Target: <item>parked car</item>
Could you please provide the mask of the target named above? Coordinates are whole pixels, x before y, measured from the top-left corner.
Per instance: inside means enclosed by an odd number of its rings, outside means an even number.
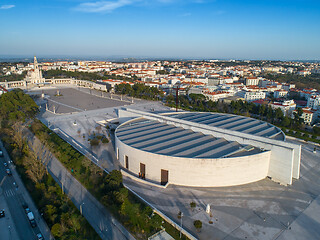
[[[44,240],[44,239],[41,233],[39,233],[35,236],[37,236],[37,240]]]
[[[11,170],[8,168],[6,170],[7,175],[11,176],[12,174]]]
[[[4,210],[0,210],[0,218],[5,217],[5,211]]]
[[[27,216],[30,223],[33,229],[34,228],[37,226],[37,225],[33,214],[31,211],[27,213]]]
[[[7,162],[4,162],[4,166],[7,167],[8,166]]]
[[[25,209],[26,214],[27,214],[32,211],[27,207]]]
[[[4,156],[3,155],[3,153],[0,149],[0,157]]]

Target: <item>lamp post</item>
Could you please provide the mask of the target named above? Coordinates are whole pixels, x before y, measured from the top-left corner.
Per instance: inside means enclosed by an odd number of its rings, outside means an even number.
[[[180,238],[181,240],[182,230],[182,220],[183,214],[181,211],[181,216],[180,220],[181,218],[180,227]]]
[[[80,212],[83,217],[83,209],[84,201],[80,206]]]

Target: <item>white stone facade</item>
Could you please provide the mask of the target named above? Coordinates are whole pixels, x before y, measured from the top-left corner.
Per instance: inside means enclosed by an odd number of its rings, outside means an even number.
[[[220,128],[171,118],[170,115],[161,115],[128,109],[119,110],[119,117],[126,120],[123,124],[128,124],[127,120],[136,117],[142,117],[151,120],[156,120],[163,123],[180,127],[204,134],[208,135],[212,135],[217,138],[223,138],[228,141],[235,141],[240,144],[253,146],[262,150],[262,152],[236,157],[225,157],[213,159],[191,158],[177,157],[149,152],[129,146],[117,137],[117,130],[115,133],[115,143],[117,156],[120,164],[130,172],[134,174],[138,175],[140,171],[140,163],[145,164],[145,178],[160,183],[161,169],[168,171],[168,182],[172,184],[191,186],[208,187],[218,187],[239,185],[257,181],[269,176],[275,181],[285,185],[292,184],[292,178],[298,179],[300,174],[301,146],[281,141]],[[128,167],[125,161],[127,157],[128,163]]]
[[[219,187],[239,185],[258,181],[264,179],[268,174],[271,151],[266,151],[258,154],[247,156],[232,158],[202,159],[182,158],[155,154],[137,149],[127,145],[122,142],[116,137],[116,148],[119,155],[117,156],[121,165],[125,167],[125,156],[128,157],[128,170],[134,174],[138,175],[140,171],[140,162],[146,165],[146,173],[145,178],[155,182],[160,183],[161,179],[161,169],[168,171],[168,179],[170,184],[189,186],[212,187],[212,186]]]

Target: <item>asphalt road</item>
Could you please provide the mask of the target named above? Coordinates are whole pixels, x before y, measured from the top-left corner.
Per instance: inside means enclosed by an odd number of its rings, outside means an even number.
[[[5,171],[4,162],[8,162],[4,157],[0,157],[0,179],[2,191],[13,220],[17,233],[21,240],[25,240],[36,239],[36,234],[40,232],[39,227],[32,228],[27,218],[27,216],[22,206],[23,203],[25,202],[21,192],[13,176],[9,176]],[[11,237],[11,233],[10,235],[9,237]],[[10,165],[12,164],[7,164]],[[1,235],[0,238],[1,240]]]
[[[46,148],[42,145],[44,152],[48,151],[48,154],[44,154],[47,158],[45,160],[48,171],[55,180],[63,189],[63,190],[73,202],[90,224],[92,226],[102,239],[114,239],[118,240],[125,239],[135,239],[106,209],[103,205],[92,196],[81,183],[76,180],[72,175]],[[26,132],[28,141],[36,141],[40,144],[38,139],[33,136],[31,132]]]

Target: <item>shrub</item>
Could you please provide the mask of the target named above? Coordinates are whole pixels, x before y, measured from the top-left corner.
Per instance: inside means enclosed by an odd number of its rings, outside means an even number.
[[[199,220],[195,220],[194,223],[194,225],[198,232],[202,227],[202,222]]]
[[[101,140],[103,137],[104,136],[98,135],[96,138],[99,140]]]
[[[102,141],[102,143],[106,144],[104,143],[109,143],[109,140],[107,138],[103,138]]]
[[[95,138],[90,140],[90,144],[92,147],[100,145],[99,144],[99,140]]]
[[[190,205],[191,208],[195,208],[196,207],[196,203],[195,202],[191,202]]]

